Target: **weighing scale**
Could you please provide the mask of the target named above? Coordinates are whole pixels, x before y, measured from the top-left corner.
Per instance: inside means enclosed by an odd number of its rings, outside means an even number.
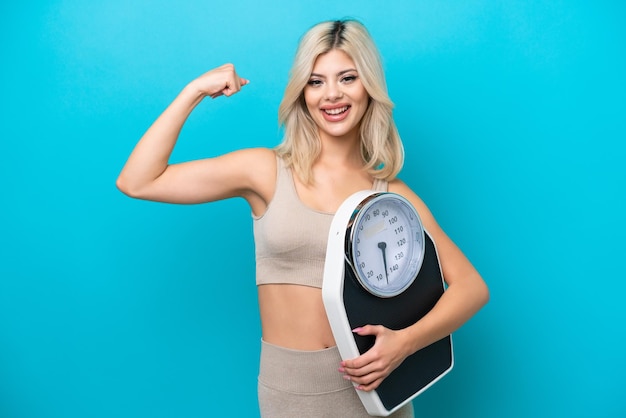
[[[409,327],[430,311],[444,292],[444,284],[435,244],[424,228],[417,212],[410,202],[398,194],[368,190],[355,193],[344,201],[334,216],[330,229],[325,263],[322,292],[325,309],[342,359],[353,359],[366,352],[375,342],[375,336],[360,336],[352,332],[354,328],[366,325],[380,325],[396,330]],[[422,349],[410,356],[384,380],[376,390],[368,392],[356,390],[368,413],[377,416],[388,416],[420,394],[450,371],[453,366],[452,340],[449,336]]]

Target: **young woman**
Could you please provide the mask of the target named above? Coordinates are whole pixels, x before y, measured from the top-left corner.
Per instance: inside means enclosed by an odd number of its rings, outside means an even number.
[[[354,20],[323,22],[313,27],[301,39],[279,113],[279,120],[284,129],[284,141],[275,149],[244,149],[213,158],[174,164],[167,163],[184,122],[196,105],[206,97],[230,96],[239,92],[250,81],[239,76],[233,65],[227,64],[212,70],[189,83],[143,136],[131,154],[117,181],[119,190],[132,197],[170,203],[201,203],[242,196],[250,205],[253,217],[257,267],[256,278],[262,327],[261,357],[258,390],[261,414],[268,417],[321,416],[361,417],[368,416],[354,390],[372,391],[409,355],[454,332],[488,301],[488,289],[478,272],[439,226],[422,200],[404,183],[396,177],[403,164],[403,148],[392,117],[392,103],[389,98],[378,51],[364,26]],[[365,325],[355,332],[375,336],[375,345],[358,358],[342,361],[335,344],[322,301],[321,290],[327,236],[333,214],[344,200],[353,193],[365,189],[395,192],[407,198],[417,209],[424,225],[436,243],[447,289],[434,308],[418,322],[405,329],[393,330],[374,324]],[[411,403],[393,414],[398,417],[412,417]]]

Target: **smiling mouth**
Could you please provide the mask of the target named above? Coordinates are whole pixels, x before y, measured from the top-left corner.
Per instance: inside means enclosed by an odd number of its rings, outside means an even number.
[[[336,116],[334,115],[339,115],[345,112],[349,109],[350,106],[344,106],[342,107],[330,109],[323,109],[323,112],[329,115]]]

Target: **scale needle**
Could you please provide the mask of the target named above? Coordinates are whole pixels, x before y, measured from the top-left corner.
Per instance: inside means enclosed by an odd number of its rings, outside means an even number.
[[[386,242],[379,242],[378,244],[378,248],[381,249],[382,253],[383,260],[385,272],[386,276],[387,284],[389,284],[389,280],[387,267],[386,254],[386,246],[387,246]]]

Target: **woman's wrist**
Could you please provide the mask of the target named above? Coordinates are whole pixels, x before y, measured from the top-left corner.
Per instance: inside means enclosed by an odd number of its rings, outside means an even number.
[[[178,109],[177,112],[184,112],[187,116],[206,96],[206,94],[202,92],[197,84],[194,80],[185,86],[180,92],[174,101],[170,106],[174,109]]]
[[[202,87],[199,79],[194,79],[185,86],[180,94],[187,96],[186,97],[190,100],[196,104],[203,100],[208,94]]]
[[[419,322],[409,327],[400,330],[402,340],[402,344],[403,350],[406,353],[407,357],[413,354],[426,346],[428,344],[424,344],[423,340],[420,336],[420,326]]]

